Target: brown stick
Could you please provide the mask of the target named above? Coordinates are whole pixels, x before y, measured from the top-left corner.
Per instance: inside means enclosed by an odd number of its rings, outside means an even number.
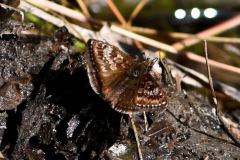
[[[90,17],[90,14],[86,6],[83,1],[84,0],[76,0],[79,6],[86,17]]]
[[[79,11],[76,11],[63,6],[58,4],[51,1],[45,0],[22,0],[24,1],[40,8],[44,10],[49,10],[49,9],[56,12],[68,17],[70,17],[79,21],[88,23],[89,21],[96,24],[101,24],[101,22],[95,19],[86,17]]]
[[[133,20],[140,12],[149,0],[141,0],[135,8],[131,14],[129,18],[127,23],[129,24],[127,25],[131,25],[131,24]]]
[[[122,28],[118,26],[112,24],[111,29],[114,31],[120,34],[125,36],[139,41],[146,44],[171,53],[176,54],[179,52],[173,47],[164,43],[159,42],[155,40],[151,39],[129,31]],[[240,68],[225,64],[213,60],[209,60],[209,65],[223,70],[232,72],[240,74]],[[205,58],[201,56],[195,54],[191,52],[182,52],[182,55],[191,60],[197,62],[202,63],[200,64],[205,64]]]
[[[135,137],[137,145],[138,155],[140,160],[143,160],[143,157],[142,152],[140,146],[141,148],[140,144],[140,140],[139,139],[137,130],[135,124],[133,120],[132,114],[129,114],[130,119],[132,127],[133,127],[133,130]]]
[[[120,12],[112,1],[113,0],[106,0],[107,3],[110,8],[118,20],[122,25],[127,25],[127,22]]]
[[[128,24],[127,22],[120,12],[112,1],[113,0],[106,0],[107,3],[110,8],[115,15],[119,21],[123,26],[127,26]],[[134,40],[135,45],[140,49],[144,48],[143,47],[138,41]]]
[[[239,146],[240,146],[240,137],[237,133],[236,136],[233,131],[234,127],[230,126],[229,123],[225,123],[227,122],[223,115],[223,113],[222,109],[218,104],[216,96],[213,85],[212,76],[211,78],[211,73],[208,61],[208,59],[207,44],[206,40],[204,41],[205,47],[205,56],[207,67],[208,76],[209,82],[210,87],[213,98],[214,103],[216,110],[216,112],[220,122],[221,122],[227,133],[233,141],[234,142]],[[237,130],[239,134],[239,129],[237,129]]]

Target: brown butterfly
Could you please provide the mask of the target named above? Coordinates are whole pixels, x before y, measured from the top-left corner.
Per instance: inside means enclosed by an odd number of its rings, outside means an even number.
[[[154,109],[165,106],[167,103],[167,94],[164,88],[164,84],[161,80],[161,78],[157,78],[153,72],[152,67],[155,62],[156,61],[147,59],[143,61],[136,59],[125,53],[121,51],[116,47],[106,42],[90,39],[87,43],[87,51],[85,55],[86,66],[90,83],[93,89],[96,93],[101,95],[107,101],[111,102],[113,108],[118,111],[122,113],[128,113],[148,111]]]

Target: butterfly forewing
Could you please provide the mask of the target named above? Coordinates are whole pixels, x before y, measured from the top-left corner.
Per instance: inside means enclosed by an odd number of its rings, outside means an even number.
[[[92,73],[91,75],[96,74],[94,77],[93,83],[98,93],[105,94],[103,93],[108,91],[106,90],[112,89],[115,85],[119,83],[124,76],[125,73],[127,69],[132,66],[135,61],[132,57],[126,54],[121,51],[116,47],[104,42],[92,39],[88,41],[88,50],[87,61],[87,68],[92,68],[88,71]],[[95,83],[96,80],[98,84]],[[91,63],[90,65],[88,64]]]

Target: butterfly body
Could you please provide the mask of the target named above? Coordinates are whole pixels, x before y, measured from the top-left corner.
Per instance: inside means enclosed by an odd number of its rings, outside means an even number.
[[[161,81],[161,79],[157,78],[153,73],[152,68],[154,61],[147,59],[143,61],[138,60],[126,54],[121,51],[116,47],[111,45],[106,42],[90,39],[87,44],[87,51],[85,55],[86,66],[90,83],[94,91],[108,101],[111,102],[113,108],[118,111],[122,113],[129,113],[147,111],[161,107],[165,106],[167,103],[167,97],[166,92],[164,89],[164,85]]]

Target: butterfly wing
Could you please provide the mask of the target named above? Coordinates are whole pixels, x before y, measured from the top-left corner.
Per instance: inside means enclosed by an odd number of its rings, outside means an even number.
[[[118,111],[124,113],[128,113],[145,111],[160,107],[165,105],[167,101],[166,98],[166,93],[163,89],[163,84],[158,83],[159,79],[157,79],[146,70],[145,64],[149,64],[147,61],[143,62],[139,62],[130,56],[124,53],[117,48],[105,42],[100,41],[92,39],[88,41],[87,46],[88,49],[86,55],[85,53],[86,66],[91,85],[95,92],[103,96],[103,98],[111,103],[113,108]]]
[[[163,82],[162,84],[159,79],[155,79],[150,73],[146,73],[142,78],[140,82],[136,96],[134,97],[134,101],[133,101],[136,107],[139,107],[145,109],[143,110],[148,110],[161,107],[161,106],[165,106],[167,103],[167,96],[163,86]]]
[[[115,97],[121,93],[124,89],[120,87],[118,91],[115,86],[124,83],[124,80],[126,72],[136,61],[135,59],[119,50],[118,48],[109,44],[108,43],[92,39],[90,39],[87,44],[87,52],[85,55],[86,65],[90,82],[91,85],[95,92],[102,95],[105,99],[109,101],[113,101],[113,97]]]
[[[139,83],[130,86],[121,94],[118,101],[113,107],[117,110],[121,112],[127,113],[138,112],[147,111],[163,107],[167,104],[167,96],[162,83],[152,75],[149,73],[144,73],[142,77],[138,82]]]

